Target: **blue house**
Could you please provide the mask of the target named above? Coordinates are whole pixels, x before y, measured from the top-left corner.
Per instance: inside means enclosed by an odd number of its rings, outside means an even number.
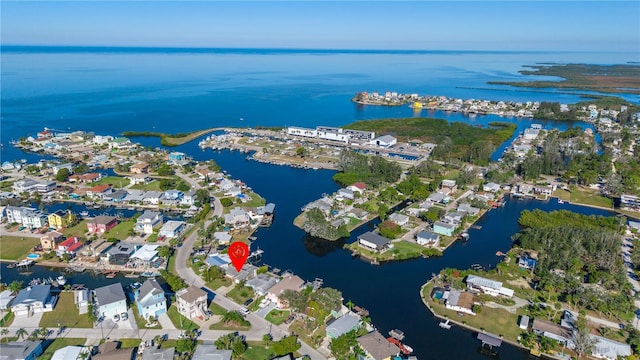
[[[167,311],[165,292],[155,279],[147,279],[140,288],[135,291],[134,297],[139,314],[143,319],[155,318],[159,315]]]
[[[537,264],[537,260],[531,258],[525,255],[521,256],[518,261],[518,266],[522,269],[533,270]]]
[[[446,236],[452,236],[455,230],[456,226],[451,224],[439,221],[436,221],[433,226],[433,231],[434,233]]]
[[[171,161],[181,161],[186,159],[186,154],[185,154],[181,152],[172,152],[168,155],[168,159]]]

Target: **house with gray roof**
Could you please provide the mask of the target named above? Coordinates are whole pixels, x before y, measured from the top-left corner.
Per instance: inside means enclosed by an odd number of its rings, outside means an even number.
[[[419,232],[416,236],[416,242],[420,245],[422,245],[437,246],[439,242],[439,235],[433,232],[423,230]]]
[[[48,312],[53,310],[57,301],[57,297],[52,296],[51,291],[51,285],[34,285],[32,286],[27,286],[18,293],[12,303],[11,310],[17,316],[29,316],[35,313],[39,313]]]
[[[0,360],[34,360],[43,353],[43,347],[42,345],[43,341],[13,341],[15,342],[0,343]]]
[[[94,290],[95,299],[97,312],[101,318],[113,319],[116,315],[120,316],[122,313],[126,313],[127,311],[126,297],[123,289],[121,283],[116,283],[110,285],[101,287]]]
[[[392,247],[390,239],[388,239],[376,233],[372,232],[367,232],[358,236],[358,241],[359,245],[371,250],[382,252],[387,250]]]
[[[497,281],[474,275],[468,275],[466,281],[467,286],[470,290],[475,291],[481,291],[486,294],[494,296],[503,295],[501,296],[512,297],[514,293],[514,290],[507,288],[503,287],[501,282]]]
[[[400,348],[386,340],[377,330],[357,338],[357,340],[360,346],[364,351],[366,356],[364,359],[369,360],[384,360],[397,355],[400,353]]]
[[[350,312],[349,312],[327,324],[326,331],[327,336],[331,339],[334,339],[358,327],[360,321],[359,317]]]
[[[153,233],[154,228],[156,228],[162,225],[164,220],[162,213],[154,211],[147,210],[136,219],[136,223],[134,227],[135,231],[140,233],[149,234]]]
[[[458,205],[457,211],[458,213],[462,213],[467,214],[473,216],[477,215],[479,213],[480,209],[472,206],[469,204],[465,203]]]
[[[175,355],[175,347],[168,348],[146,347],[145,347],[145,348],[142,354],[142,360],[173,360]]]
[[[406,215],[398,213],[394,213],[389,216],[389,220],[395,223],[400,226],[404,226],[408,224],[410,218]]]
[[[278,280],[273,277],[263,273],[257,275],[253,278],[245,282],[246,286],[251,287],[258,296],[262,296],[266,294],[270,288],[277,284]]]
[[[211,345],[199,344],[196,348],[191,360],[231,360],[232,350],[219,350],[215,345]]]
[[[67,346],[60,349],[56,350],[50,360],[82,360],[90,358],[90,351],[88,347],[82,346]]]
[[[134,297],[137,307],[140,316],[145,319],[156,318],[167,311],[165,293],[162,288],[156,280],[154,278],[148,279],[134,293]]]
[[[632,355],[632,350],[629,344],[622,343],[599,336],[594,335],[590,335],[594,342],[595,343],[592,350],[592,355],[598,358],[603,358],[609,360],[614,360]]]

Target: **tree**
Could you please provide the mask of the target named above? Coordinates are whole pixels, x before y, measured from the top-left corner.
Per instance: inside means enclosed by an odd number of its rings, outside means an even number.
[[[172,249],[167,246],[162,246],[157,249],[158,253],[159,256],[164,258],[166,259],[170,256],[171,256],[172,251],[170,250]]]
[[[301,146],[296,149],[296,155],[303,158],[305,157],[307,153],[307,149],[303,146]]]
[[[206,278],[207,282],[209,282],[214,281],[214,280],[223,278],[225,274],[224,273],[221,268],[220,268],[216,266],[210,266],[206,271]]]
[[[59,169],[56,175],[56,180],[60,182],[63,182],[67,180],[69,176],[70,173],[68,169],[66,168],[62,168],[60,169]]]
[[[16,337],[22,339],[28,335],[28,332],[23,328],[19,328],[16,332]]]
[[[310,298],[318,303],[322,308],[328,312],[332,310],[337,310],[341,308],[342,302],[342,293],[338,290],[328,287],[323,287],[311,293]]]
[[[190,338],[186,337],[188,338],[178,339],[176,342],[176,351],[180,352],[181,353],[187,353],[192,354],[195,349],[197,343],[194,339]]]
[[[296,312],[301,312],[305,310],[307,305],[308,297],[305,291],[295,291],[290,289],[286,289],[280,296],[282,300],[286,301],[291,309]]]
[[[575,346],[574,350],[580,359],[584,354],[591,354],[594,347],[596,343],[596,339],[591,336],[585,316],[579,315],[578,319],[575,321],[574,342]]]
[[[273,339],[272,335],[268,333],[266,334],[264,334],[262,338],[263,344],[266,346],[264,347],[269,347],[269,345]]]
[[[302,345],[298,342],[297,336],[287,336],[276,342],[274,342],[272,348],[276,356],[280,356],[297,351]]]
[[[175,292],[186,287],[187,285],[183,279],[177,275],[173,274],[166,270],[162,270],[161,272],[161,276],[165,279],[171,290]]]
[[[351,300],[347,300],[349,301],[346,303],[346,307],[347,306],[349,310],[352,310],[354,306],[354,304]]]
[[[205,204],[210,203],[210,198],[209,191],[206,189],[198,189],[197,191],[196,189],[195,197],[197,202],[202,205]]]
[[[24,288],[24,283],[25,282],[16,280],[14,281],[13,281],[9,284],[8,289],[13,292],[17,292]]]

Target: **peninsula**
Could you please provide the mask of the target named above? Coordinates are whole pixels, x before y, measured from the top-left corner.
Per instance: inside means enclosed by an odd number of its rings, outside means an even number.
[[[170,147],[177,146],[187,143],[203,136],[212,132],[217,131],[223,130],[225,128],[211,128],[209,129],[195,131],[188,133],[184,133],[170,134],[157,132],[135,131],[127,131],[123,132],[123,136],[128,137],[136,137],[140,136],[149,137],[159,137],[161,140],[161,145]]]

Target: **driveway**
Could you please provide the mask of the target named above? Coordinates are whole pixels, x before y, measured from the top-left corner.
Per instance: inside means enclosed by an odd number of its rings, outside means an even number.
[[[166,330],[174,330],[176,329],[174,325],[170,319],[167,313],[162,314],[158,316],[158,321],[163,329]]]
[[[43,313],[35,313],[31,316],[15,316],[13,323],[12,322],[11,327],[22,328],[26,330],[38,328],[43,315]]]
[[[256,315],[262,318],[265,318],[268,313],[276,307],[276,303],[270,302],[268,305],[261,309],[256,312]]]

